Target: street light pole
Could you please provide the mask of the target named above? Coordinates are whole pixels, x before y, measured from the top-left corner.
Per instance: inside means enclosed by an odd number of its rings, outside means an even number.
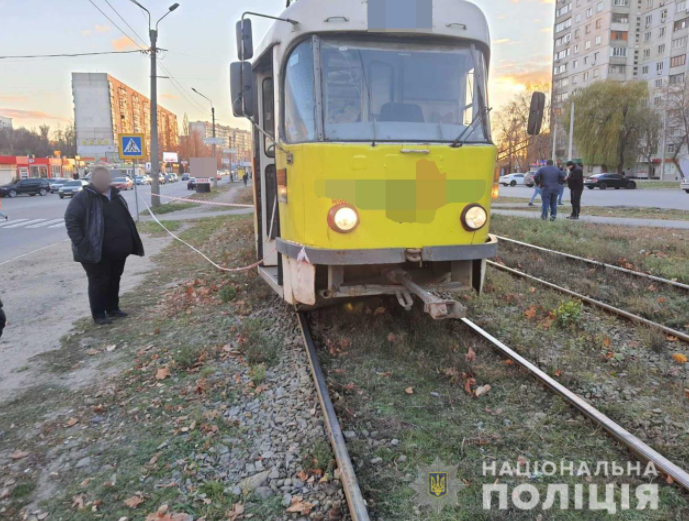
[[[573,142],[574,126],[575,108],[575,104],[573,99],[571,103],[570,125],[569,134],[568,160],[573,162]]]
[[[158,208],[161,204],[160,195],[160,185],[159,181],[160,171],[158,132],[158,114],[157,81],[158,77],[157,68],[157,53],[158,27],[160,22],[168,15],[179,7],[179,3],[175,3],[168,8],[168,12],[163,15],[152,28],[150,11],[142,5],[136,0],[130,0],[136,5],[148,14],[149,28],[149,34],[151,43],[150,52],[151,66],[150,91],[150,119],[151,145],[150,149],[151,161],[151,205]]]
[[[212,133],[214,140],[216,137],[216,127],[215,110],[213,102],[211,99],[204,95],[194,88],[191,90],[211,103],[212,113]],[[213,145],[213,156],[216,163],[216,172],[217,170],[217,145],[215,142]],[[217,171],[214,177],[214,186],[216,189],[218,185],[217,178]]]

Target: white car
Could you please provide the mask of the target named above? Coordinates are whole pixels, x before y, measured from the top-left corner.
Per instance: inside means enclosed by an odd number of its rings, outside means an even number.
[[[498,183],[504,186],[510,186],[514,187],[518,185],[524,185],[524,180],[525,174],[517,173],[515,174],[511,174],[500,177]]]
[[[689,179],[687,179],[685,178],[681,183],[681,189],[685,191],[685,192],[689,194]]]

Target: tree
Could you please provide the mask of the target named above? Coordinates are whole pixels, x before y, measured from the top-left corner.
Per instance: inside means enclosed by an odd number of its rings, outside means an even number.
[[[537,91],[549,92],[549,85],[528,85],[524,92],[516,95],[504,106],[499,110],[493,119],[493,130],[499,149],[502,153],[498,164],[505,167],[511,172],[516,167],[522,172],[528,171],[530,165],[549,156],[550,140],[550,120],[545,121],[540,136],[528,137],[527,128],[532,94]],[[549,116],[550,112],[548,100],[545,113]]]
[[[689,148],[689,86],[685,83],[674,85],[670,85],[667,89],[665,102],[666,116],[666,126],[664,138],[664,142],[667,150],[671,151],[672,155],[671,160],[682,178],[686,178],[687,174],[681,167],[679,159],[680,155],[686,154]]]
[[[659,116],[649,105],[649,92],[646,82],[633,82],[623,83],[612,81],[606,81],[593,84],[575,94],[563,108],[563,123],[566,129],[570,124],[571,102],[575,104],[574,139],[577,149],[585,162],[589,164],[601,165],[606,172],[612,166],[620,174],[624,174],[624,169],[633,167],[642,152],[646,130],[657,123]]]

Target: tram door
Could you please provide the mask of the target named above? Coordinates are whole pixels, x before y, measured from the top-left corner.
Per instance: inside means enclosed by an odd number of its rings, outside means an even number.
[[[271,63],[261,63],[255,68],[256,74],[256,90],[258,94],[259,121],[262,128],[270,137],[260,132],[256,132],[255,144],[260,153],[257,169],[256,190],[261,193],[259,198],[261,205],[259,217],[260,239],[259,249],[265,258],[264,267],[278,267],[278,255],[275,249],[275,239],[280,236],[279,223],[279,208],[277,194],[277,179],[275,159],[275,147],[273,139],[275,135],[275,106],[274,83],[272,68],[272,56],[266,61]],[[276,270],[275,275],[277,280],[281,278]]]

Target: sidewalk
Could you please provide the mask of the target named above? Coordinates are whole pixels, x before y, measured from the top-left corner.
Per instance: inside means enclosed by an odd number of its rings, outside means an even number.
[[[581,216],[580,221],[604,224],[633,227],[651,227],[675,229],[684,229],[689,230],[689,221],[650,219],[628,218],[605,217],[587,216]],[[499,209],[499,205],[493,205],[493,213],[499,215],[540,219],[540,212],[511,210],[503,210]],[[566,215],[562,215],[558,218],[564,219]]]

